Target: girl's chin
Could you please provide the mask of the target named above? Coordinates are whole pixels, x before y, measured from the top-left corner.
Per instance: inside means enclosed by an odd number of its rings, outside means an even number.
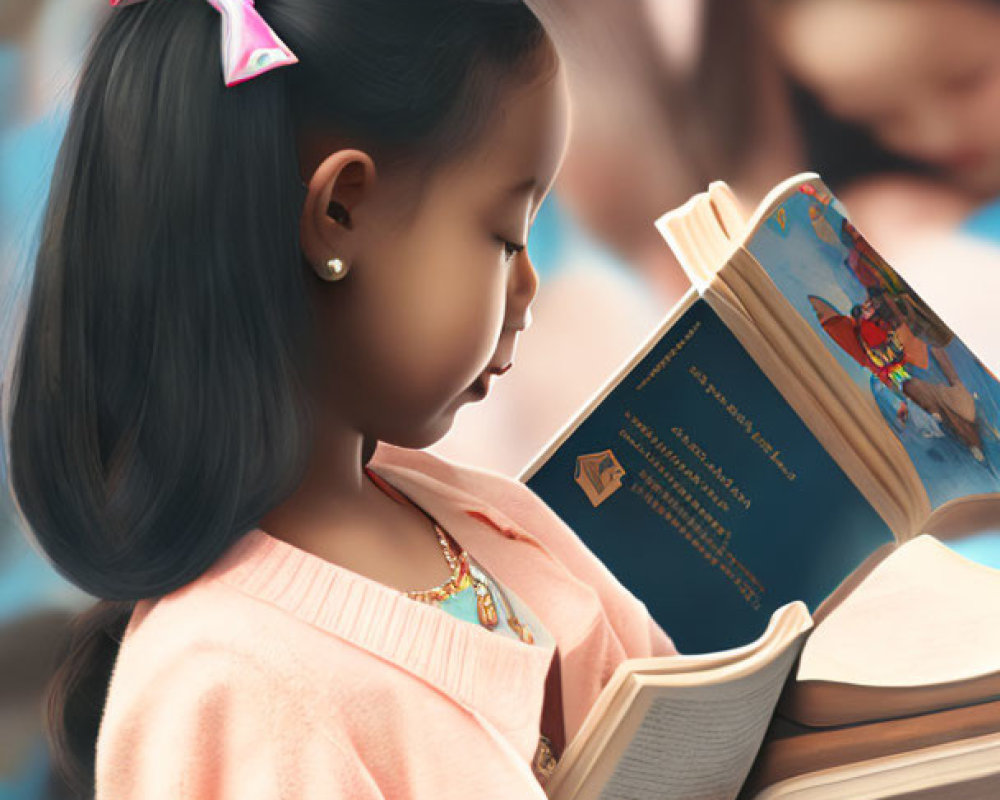
[[[482,373],[465,391],[472,396],[474,402],[484,399],[488,393],[491,376]]]
[[[472,402],[477,402],[485,398],[489,390],[489,386],[492,376],[482,373],[455,397],[452,405],[457,405]]]
[[[489,391],[489,386],[493,376],[484,373],[479,375],[476,379],[457,395],[453,399],[448,407],[449,413],[454,413],[460,407],[466,404],[478,402],[484,399],[487,395]]]

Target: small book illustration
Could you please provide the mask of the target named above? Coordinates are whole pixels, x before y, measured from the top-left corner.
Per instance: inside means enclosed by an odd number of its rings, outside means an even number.
[[[624,470],[618,462],[611,450],[607,449],[601,452],[577,456],[574,479],[584,492],[595,508],[621,486],[621,480]]]

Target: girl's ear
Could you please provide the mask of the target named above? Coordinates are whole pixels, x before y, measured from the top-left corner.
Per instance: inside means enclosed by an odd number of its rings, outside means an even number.
[[[301,242],[304,256],[313,266],[324,267],[332,258],[338,258],[348,266],[357,253],[358,245],[355,222],[358,207],[371,197],[376,181],[376,172],[374,163],[368,154],[356,149],[341,149],[327,156],[318,166],[306,186],[306,193],[301,222]]]

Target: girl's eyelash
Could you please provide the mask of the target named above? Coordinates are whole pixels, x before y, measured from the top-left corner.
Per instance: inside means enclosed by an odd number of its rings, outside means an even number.
[[[526,245],[517,243],[507,240],[502,237],[498,236],[496,237],[504,246],[506,255],[510,250],[514,251],[505,257],[508,260],[514,255],[521,252],[525,249]]]

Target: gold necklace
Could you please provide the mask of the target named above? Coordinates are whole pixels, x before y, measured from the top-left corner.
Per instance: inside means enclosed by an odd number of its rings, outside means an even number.
[[[443,600],[455,593],[469,583],[465,578],[468,573],[467,562],[464,558],[456,559],[438,524],[434,522],[434,527],[438,540],[451,571],[451,576],[448,580],[436,587],[425,590],[413,590],[405,592],[407,596],[420,600]]]
[[[425,515],[432,523],[444,556],[452,572],[451,578],[438,586],[427,590],[412,590],[404,593],[408,597],[425,602],[431,600],[437,601],[444,600],[471,585],[477,596],[477,612],[480,623],[491,630],[498,624],[498,616],[495,602],[491,591],[486,582],[473,574],[466,551],[459,546],[460,554],[456,557],[446,537],[446,533],[432,516],[397,489],[389,484],[365,465],[364,472],[379,489],[398,502],[411,505]]]
[[[407,596],[417,600],[443,600],[472,585],[477,597],[477,612],[480,623],[491,630],[498,624],[498,616],[494,599],[491,591],[485,582],[473,574],[466,551],[461,550],[460,555],[456,558],[439,524],[435,521],[434,528],[445,557],[452,570],[451,578],[439,586],[429,590],[415,590],[407,592]]]

